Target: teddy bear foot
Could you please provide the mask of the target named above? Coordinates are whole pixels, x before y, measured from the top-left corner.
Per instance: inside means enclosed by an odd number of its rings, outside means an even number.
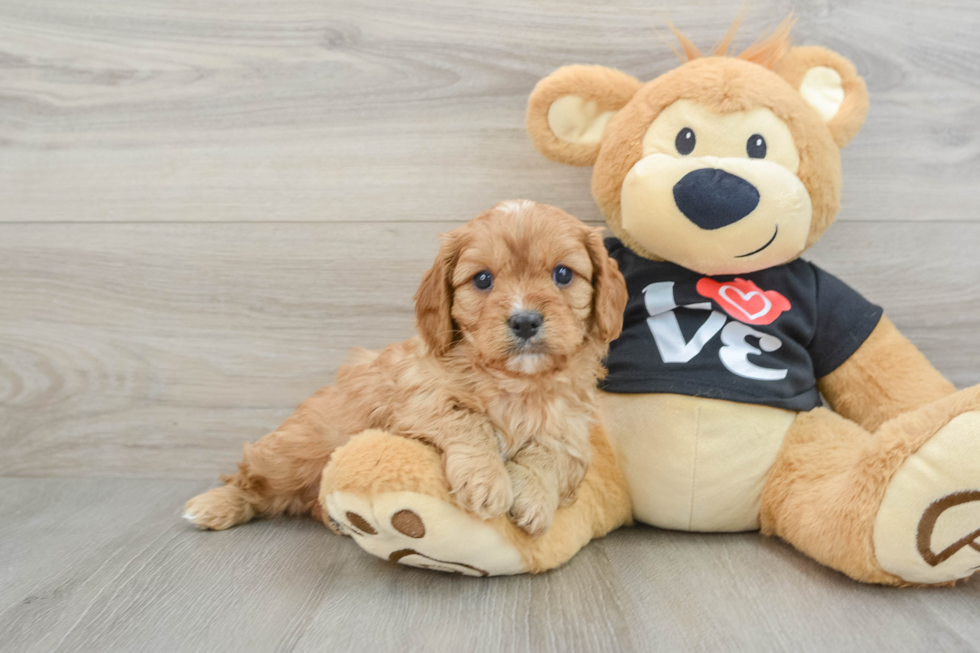
[[[344,534],[349,534],[360,547],[370,554],[403,565],[472,576],[509,575],[525,572],[520,553],[490,525],[438,498],[414,492],[386,492],[371,496],[335,490],[324,498],[332,526]]]
[[[959,414],[947,423],[898,469],[888,486],[876,517],[873,534],[875,554],[882,569],[909,583],[924,584],[946,583],[969,577],[980,568],[980,458],[976,455],[980,444],[980,410]]]
[[[331,527],[342,534],[351,536],[360,547],[372,555],[404,565],[475,576],[519,574],[527,571],[521,553],[506,533],[511,526],[504,516],[486,521],[456,506],[450,493],[439,453],[428,445],[379,431],[365,431],[335,452],[322,477],[319,499]]]
[[[533,538],[503,515],[485,521],[459,507],[450,491],[439,452],[424,443],[377,431],[367,431],[356,436],[334,453],[323,473],[318,500],[331,528],[350,537],[368,553],[399,564],[476,576],[486,576],[544,572],[565,563],[588,542],[630,522],[631,509],[627,486],[602,427],[594,424],[591,432],[594,456],[573,504],[560,507],[548,532]]]

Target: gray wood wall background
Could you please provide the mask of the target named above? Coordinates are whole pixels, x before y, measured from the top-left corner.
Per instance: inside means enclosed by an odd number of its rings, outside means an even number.
[[[128,532],[111,550],[140,549],[156,537],[199,537],[175,522],[182,500],[237,463],[241,445],[271,430],[317,387],[330,381],[349,346],[379,347],[412,334],[412,293],[437,248],[437,236],[505,198],[525,197],[559,206],[588,221],[602,223],[589,191],[590,170],[567,168],[540,158],[523,132],[525,99],[536,81],[564,63],[605,63],[647,80],[677,64],[656,32],[668,17],[704,48],[722,36],[741,3],[727,0],[661,1],[265,0],[1,0],[0,5],[0,485],[3,497],[0,551],[20,565],[8,572],[0,630],[40,650],[128,648],[154,639],[114,640],[109,622],[117,596],[98,593],[39,616],[27,599],[82,583],[71,570],[50,581],[44,552],[61,561],[60,540],[110,547],[77,514],[101,515],[99,525]],[[845,188],[839,220],[809,256],[885,307],[898,326],[960,387],[980,383],[980,38],[980,5],[971,0],[753,0],[740,39],[745,45],[796,8],[796,42],[828,46],[851,58],[867,81],[873,102],[865,129],[843,153]],[[593,550],[619,542],[637,557],[620,569],[633,569],[658,555],[642,548],[657,540],[666,552],[686,550],[683,566],[718,563],[717,574],[746,559],[741,575],[767,570],[772,554],[840,599],[828,622],[840,634],[860,627],[839,606],[860,605],[858,590],[775,543],[759,559],[727,555],[743,546],[762,551],[755,538],[687,540],[635,530]],[[931,617],[913,638],[901,610],[880,623],[897,648],[931,642],[926,633],[945,632],[956,646],[975,647],[977,594],[973,590]],[[659,638],[644,639],[616,620],[637,615],[615,606],[599,636],[537,641],[565,650],[601,643],[647,648]],[[321,531],[295,524],[284,530],[300,551],[325,556]],[[354,575],[372,564],[349,543],[333,544]],[[278,532],[256,528],[232,537],[271,547]],[[125,531],[142,497],[156,520]],[[622,604],[651,598],[649,588],[613,595]],[[424,573],[404,572],[416,588],[444,582]],[[760,612],[754,618],[773,637],[783,631]],[[699,631],[692,625],[669,630],[677,643]],[[739,643],[717,631],[699,644]],[[316,577],[312,595],[337,600]],[[584,577],[569,577],[570,587],[594,591]],[[684,622],[684,601],[663,608]],[[288,633],[316,622],[282,620]],[[718,600],[734,600],[744,588],[714,594]],[[150,563],[122,556],[119,569]],[[621,583],[636,582],[637,574],[619,572]],[[276,645],[285,651],[300,640],[287,638]],[[558,615],[569,609],[553,596]]]
[[[705,47],[721,37],[739,3],[561,2],[324,2],[301,0],[207,2],[10,0],[0,5],[0,444],[0,475],[208,478],[237,461],[241,444],[268,432],[314,389],[329,382],[350,346],[379,347],[412,334],[411,295],[437,248],[437,236],[503,198],[524,197],[555,204],[588,221],[602,221],[589,190],[590,169],[567,168],[540,158],[523,131],[525,99],[536,81],[560,65],[578,62],[615,66],[646,80],[677,64],[658,35],[667,16]],[[865,129],[844,153],[845,188],[839,222],[809,255],[883,306],[903,331],[960,387],[980,382],[976,337],[980,313],[980,16],[974,2],[903,2],[797,3],[796,42],[823,44],[851,57],[867,80],[873,103]],[[746,44],[791,11],[790,2],[754,2],[742,31]]]

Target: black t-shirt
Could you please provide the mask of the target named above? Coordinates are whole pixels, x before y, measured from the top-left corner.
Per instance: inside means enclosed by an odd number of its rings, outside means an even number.
[[[767,405],[797,411],[811,410],[821,404],[815,380],[832,372],[858,349],[878,324],[883,311],[836,278],[812,264],[798,259],[780,266],[737,276],[708,277],[671,263],[650,261],[632,252],[617,239],[608,238],[605,245],[625,277],[629,293],[622,335],[612,343],[607,360],[608,375],[599,387],[612,393],[671,393]]]

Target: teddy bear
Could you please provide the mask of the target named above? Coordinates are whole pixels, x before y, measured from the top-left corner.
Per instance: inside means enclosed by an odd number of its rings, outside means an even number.
[[[897,586],[951,584],[980,568],[980,386],[957,391],[874,305],[834,276],[800,257],[835,220],[842,186],[840,151],[860,131],[868,109],[867,87],[849,60],[823,47],[790,47],[791,18],[738,54],[730,53],[737,23],[706,57],[679,31],[681,65],[646,83],[602,66],[564,66],[539,82],[528,99],[527,130],[536,148],[549,159],[573,166],[593,166],[592,193],[613,234],[606,246],[626,278],[629,294],[622,336],[611,344],[592,443],[596,453],[574,503],[559,510],[550,532],[532,539],[503,516],[484,522],[454,505],[437,452],[422,443],[375,431],[360,434],[336,452],[323,474],[319,498],[325,520],[370,553],[402,564],[479,576],[546,571],[565,562],[590,541],[634,520],[658,527],[701,532],[760,531],[783,539],[808,556],[858,581]]]

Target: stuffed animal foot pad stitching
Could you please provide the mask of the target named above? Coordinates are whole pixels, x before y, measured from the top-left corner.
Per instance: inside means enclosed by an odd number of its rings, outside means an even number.
[[[351,537],[366,552],[389,561],[420,568],[472,576],[507,575],[522,573],[526,571],[519,551],[499,534],[489,522],[484,522],[438,498],[414,492],[385,492],[370,497],[350,492],[336,491],[326,495],[324,500],[334,529]]]
[[[968,577],[980,569],[980,460],[977,455],[980,438],[980,411],[971,411],[953,418],[900,467],[890,482],[878,511],[874,528],[875,554],[882,569],[909,583],[924,584],[945,583]]]

